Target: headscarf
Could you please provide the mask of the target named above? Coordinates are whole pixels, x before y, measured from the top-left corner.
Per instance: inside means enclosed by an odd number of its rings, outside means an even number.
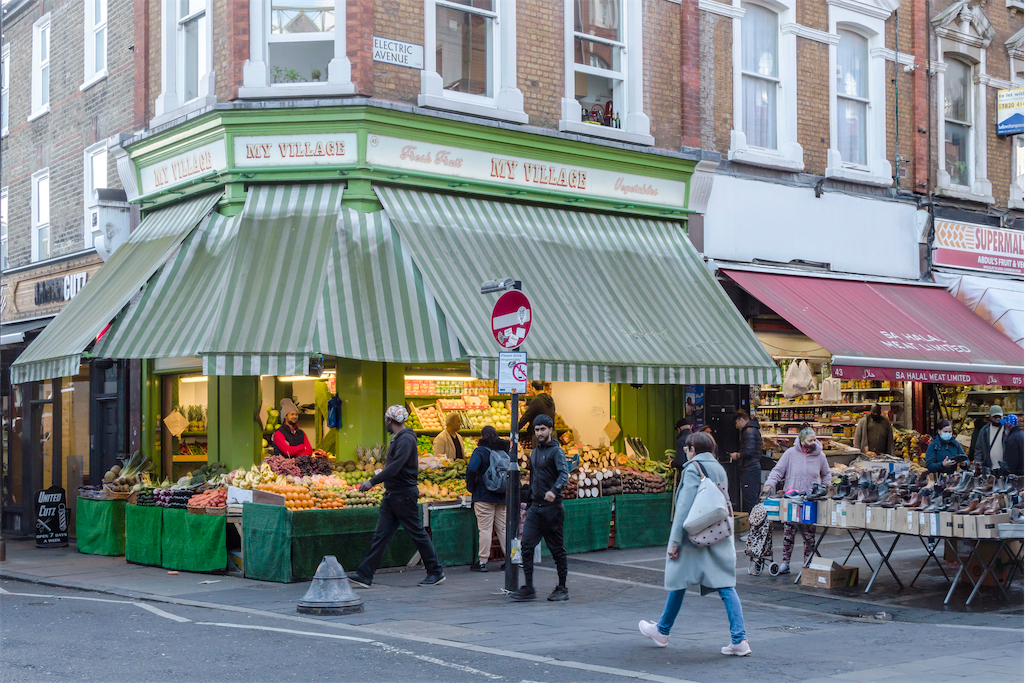
[[[386,418],[390,419],[399,424],[404,424],[409,416],[409,412],[404,406],[396,404],[391,406],[386,410],[385,415]]]
[[[801,444],[809,437],[813,437],[817,439],[818,436],[812,428],[806,427],[799,432],[798,437],[798,443]]]
[[[1017,415],[1012,414],[1008,414],[1003,417],[1001,421],[1005,425],[1013,427],[1018,425],[1019,421]]]

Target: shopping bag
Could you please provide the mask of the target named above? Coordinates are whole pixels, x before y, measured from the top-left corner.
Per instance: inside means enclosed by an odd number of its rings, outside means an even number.
[[[798,360],[790,365],[786,373],[782,387],[782,392],[785,398],[790,399],[800,396],[806,393],[811,389],[813,382],[813,378],[806,362],[802,360]]]
[[[824,401],[841,401],[841,380],[831,377],[822,381],[821,400]]]

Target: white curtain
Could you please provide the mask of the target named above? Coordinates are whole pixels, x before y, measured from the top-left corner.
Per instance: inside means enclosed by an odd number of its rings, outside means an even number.
[[[836,78],[837,105],[836,112],[837,143],[843,162],[862,165],[867,165],[866,142],[867,101],[868,97],[868,46],[867,39],[853,32],[840,30],[836,54],[837,69]]]
[[[741,50],[742,54],[743,116],[743,126],[749,146],[776,149],[777,112],[778,42],[777,15],[769,10],[757,5],[743,5],[746,11],[742,21]]]

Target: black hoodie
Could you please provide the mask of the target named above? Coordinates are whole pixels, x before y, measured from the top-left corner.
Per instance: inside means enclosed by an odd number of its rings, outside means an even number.
[[[388,447],[385,466],[380,473],[370,479],[372,485],[383,483],[387,492],[394,493],[399,493],[417,489],[417,478],[419,471],[419,460],[416,433],[408,427],[403,429],[394,435]]]
[[[529,465],[530,469],[530,495],[532,504],[543,506],[561,504],[563,489],[568,482],[569,473],[567,461],[564,453],[553,436],[543,445],[539,445],[531,452]],[[545,500],[545,494],[551,490],[555,495],[555,499],[552,503]]]

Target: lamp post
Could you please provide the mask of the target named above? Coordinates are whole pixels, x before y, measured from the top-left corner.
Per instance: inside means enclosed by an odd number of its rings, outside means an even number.
[[[518,588],[518,567],[511,561],[513,541],[518,535],[520,514],[520,471],[518,465],[518,448],[519,394],[513,390],[511,402],[510,462],[506,482],[506,541],[504,550],[505,554],[505,591],[512,592]],[[481,294],[500,293],[511,289],[522,290],[522,282],[511,278],[482,282],[480,289]]]

